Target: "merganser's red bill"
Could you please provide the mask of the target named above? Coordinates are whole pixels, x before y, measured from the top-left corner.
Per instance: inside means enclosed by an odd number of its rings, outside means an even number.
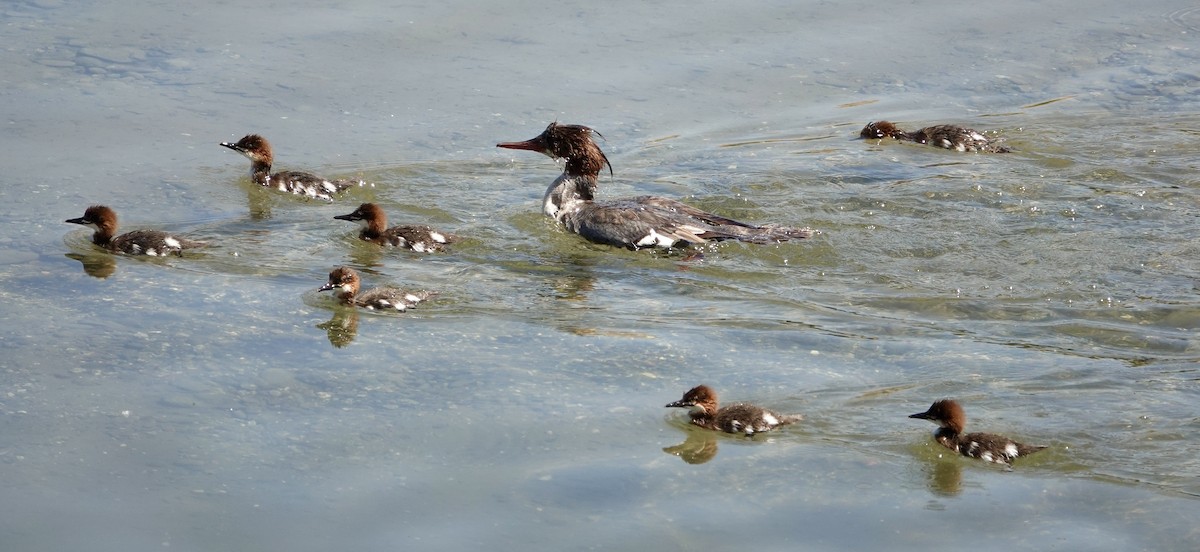
[[[548,149],[542,139],[538,138],[517,142],[502,142],[497,144],[497,147],[510,149],[534,151],[536,152],[543,153]]]

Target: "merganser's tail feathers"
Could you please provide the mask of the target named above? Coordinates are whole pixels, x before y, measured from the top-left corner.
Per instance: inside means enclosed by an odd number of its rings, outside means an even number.
[[[1048,448],[1048,446],[1038,445],[1029,445],[1018,443],[1017,442],[1018,452],[1020,456],[1025,456],[1039,451]]]
[[[775,243],[787,241],[794,239],[806,239],[811,237],[815,233],[812,229],[807,227],[801,228],[787,227],[771,225],[767,225],[759,228],[759,234],[756,238],[765,239],[765,242],[756,240],[742,240],[754,243]]]
[[[811,228],[795,228],[769,225],[765,226],[742,225],[721,225],[708,232],[702,233],[698,235],[705,239],[718,241],[732,239],[744,242],[758,244],[768,244],[785,242],[795,239],[803,239],[811,237],[814,233]]]
[[[436,291],[422,290],[418,291],[407,292],[414,300],[413,302],[425,301],[440,294]]]
[[[779,416],[779,425],[786,425],[800,422],[804,419],[803,415],[797,414],[786,414]]]
[[[175,239],[180,243],[182,249],[201,248],[210,246],[209,242],[194,240],[180,238],[176,237]]]
[[[768,244],[812,237],[813,231],[809,228],[796,228],[771,225],[755,225],[714,214],[671,199],[652,196],[645,196],[634,199],[636,203],[647,206],[652,206],[670,212],[679,214],[713,227],[707,231],[697,232],[696,236],[705,240],[725,240],[730,239],[759,244]],[[685,241],[696,243],[695,239]]]
[[[354,187],[365,187],[369,185],[365,180],[361,180],[338,179],[330,181],[339,192]]]
[[[736,226],[748,228],[758,228],[755,226],[701,210],[676,200],[654,196],[642,196],[632,199],[637,203],[657,207],[665,210],[679,213],[713,226]]]

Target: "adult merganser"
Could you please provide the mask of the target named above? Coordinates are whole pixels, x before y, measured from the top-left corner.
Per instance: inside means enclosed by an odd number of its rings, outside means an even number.
[[[860,137],[866,139],[875,139],[892,138],[902,141],[909,141],[964,152],[978,152],[1007,153],[1013,151],[997,143],[976,130],[950,125],[939,125],[922,128],[914,132],[905,132],[889,121],[869,122],[860,133]]]
[[[409,292],[398,288],[390,287],[373,288],[360,293],[360,278],[356,271],[348,267],[340,267],[330,272],[327,283],[318,288],[318,292],[335,289],[339,290],[336,294],[337,298],[345,305],[362,307],[371,310],[387,310],[392,309],[403,312],[437,293],[428,291]]]
[[[175,236],[166,232],[151,230],[138,230],[115,236],[118,225],[117,215],[113,209],[102,205],[87,207],[83,216],[67,220],[64,222],[92,227],[95,231],[92,238],[93,243],[110,251],[134,255],[163,256],[172,254],[181,255],[184,249],[196,248],[206,246],[205,242],[190,240]]]
[[[600,171],[607,164],[612,174],[612,168],[605,155],[591,138],[593,130],[586,126],[552,123],[538,136],[527,141],[498,143],[496,147],[534,151],[556,159],[566,159],[564,171],[548,188],[543,201],[543,212],[561,222],[569,230],[594,242],[636,249],[655,246],[670,247],[678,243],[695,244],[732,239],[754,243],[773,243],[812,236],[812,229],[748,224],[706,212],[672,199],[650,196],[642,196],[598,203],[594,197]]]
[[[949,449],[968,457],[1006,465],[1010,465],[1013,460],[1036,452],[1047,447],[1021,444],[1001,435],[982,433],[962,434],[967,420],[962,408],[956,401],[948,399],[935,401],[927,411],[910,415],[911,418],[928,420],[939,426],[934,435],[937,442]]]
[[[419,252],[443,251],[446,245],[456,240],[455,236],[437,231],[428,226],[420,225],[399,225],[388,228],[386,215],[382,208],[373,203],[363,203],[352,213],[335,216],[336,219],[360,223],[363,227],[360,233],[360,239],[381,245],[389,245]]]
[[[273,162],[273,151],[268,140],[258,134],[249,134],[235,143],[223,142],[219,144],[243,155],[251,161],[251,176],[254,182],[264,187],[277,189],[281,191],[327,201],[333,201],[333,195],[356,186],[367,186],[366,182],[359,180],[330,180],[307,172],[291,171],[283,171],[272,174],[270,172]]]
[[[798,422],[804,418],[800,415],[783,415],[757,406],[739,403],[719,408],[716,392],[706,385],[699,385],[686,392],[680,400],[667,404],[666,407],[689,408],[689,416],[692,423],[703,428],[733,433],[743,433],[748,436],[757,433],[769,431],[779,426]]]

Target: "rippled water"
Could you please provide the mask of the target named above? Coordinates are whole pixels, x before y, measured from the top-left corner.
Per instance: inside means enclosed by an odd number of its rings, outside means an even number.
[[[1200,10],[1181,2],[1076,6],[831,3],[481,3],[179,7],[39,0],[2,7],[5,187],[0,229],[0,411],[4,418],[0,455],[0,540],[7,549],[660,549],[929,549],[964,542],[981,549],[1191,550],[1197,541],[1200,324],[1197,173]],[[497,141],[530,139],[551,120],[595,126],[616,174],[601,178],[601,196],[658,193],[748,221],[811,225],[822,234],[803,243],[707,246],[700,256],[614,250],[567,235],[539,214],[541,193],[562,167],[541,156],[493,148]],[[905,417],[948,395],[965,403],[972,426],[1051,446],[1008,471],[952,458],[933,445],[929,425]],[[727,397],[807,415],[800,426],[752,440],[696,432],[664,405],[702,381]],[[251,131],[273,139],[278,167],[365,179],[375,184],[331,205],[274,194],[250,184],[245,160],[216,145]],[[167,228],[212,241],[215,246],[177,259],[116,258],[93,248],[86,230],[62,223],[96,202],[116,207],[124,228]],[[377,249],[355,240],[356,226],[332,218],[367,200],[383,204],[393,222],[423,222],[467,237],[448,254],[426,256]],[[954,122],[997,133],[1016,153],[982,155],[852,139],[865,122],[886,118],[911,127]],[[439,290],[438,300],[402,316],[353,312],[314,290],[341,263],[359,268],[368,283]]]

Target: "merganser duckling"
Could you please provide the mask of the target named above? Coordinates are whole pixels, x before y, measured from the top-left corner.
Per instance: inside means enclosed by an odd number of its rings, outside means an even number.
[[[243,155],[251,161],[251,177],[255,183],[267,188],[274,188],[281,191],[327,201],[333,201],[333,195],[353,187],[367,185],[365,181],[344,179],[330,180],[307,172],[291,171],[283,171],[272,174],[270,172],[273,162],[273,150],[266,138],[256,134],[249,134],[235,143],[223,142],[219,144]]]
[[[678,243],[695,244],[732,239],[754,243],[766,244],[811,237],[812,229],[752,225],[709,213],[675,200],[659,197],[645,196],[602,202],[594,201],[599,173],[606,164],[612,173],[611,165],[602,151],[591,138],[593,130],[586,126],[551,123],[538,137],[521,142],[504,142],[496,145],[502,148],[535,151],[556,159],[566,159],[564,171],[548,188],[543,201],[543,213],[561,222],[568,230],[595,242],[635,249],[650,247],[671,247]]]
[[[437,293],[428,291],[408,292],[398,288],[390,287],[373,288],[360,293],[360,278],[356,271],[348,267],[339,267],[329,273],[328,281],[316,291],[320,292],[335,289],[339,290],[335,295],[345,305],[362,307],[371,310],[385,310],[392,309],[403,312]]]
[[[445,251],[445,245],[455,241],[455,236],[437,231],[428,226],[420,225],[399,225],[388,228],[386,215],[382,208],[373,203],[363,203],[352,213],[335,216],[335,219],[357,222],[363,226],[359,236],[362,240],[382,245],[389,245],[419,252]]]
[[[138,230],[115,236],[118,225],[117,215],[113,209],[102,205],[87,207],[82,217],[69,219],[64,222],[89,226],[95,230],[92,239],[93,243],[110,251],[134,255],[160,256],[173,255],[181,255],[184,249],[203,247],[208,243],[181,238],[165,232],[152,230]]]
[[[968,457],[981,459],[985,461],[1006,465],[1010,465],[1013,460],[1039,451],[1047,447],[1021,444],[1003,436],[985,433],[962,434],[966,421],[964,411],[956,401],[947,399],[935,401],[927,411],[910,415],[911,418],[928,420],[939,426],[934,435],[937,442],[949,449]]]
[[[869,122],[860,133],[860,137],[866,139],[875,139],[892,138],[902,141],[909,141],[962,152],[977,152],[1008,153],[1012,150],[993,141],[976,130],[950,125],[939,125],[922,128],[914,132],[905,132],[889,121]]]
[[[758,433],[769,431],[779,426],[798,422],[804,418],[800,415],[782,415],[757,406],[738,403],[719,408],[716,392],[706,385],[699,385],[686,392],[680,400],[667,404],[666,407],[690,408],[689,415],[691,423],[704,428],[732,433],[742,433],[748,436]]]

